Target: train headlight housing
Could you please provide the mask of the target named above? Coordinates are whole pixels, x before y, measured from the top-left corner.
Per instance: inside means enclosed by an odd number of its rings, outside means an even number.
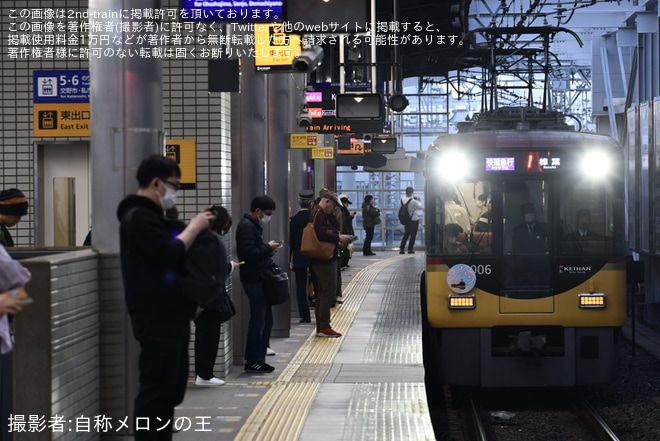
[[[606,307],[606,303],[607,297],[604,293],[582,293],[578,295],[578,304],[579,308],[584,309],[601,309]]]
[[[448,309],[453,310],[476,309],[476,296],[472,294],[461,294],[453,295],[453,294],[448,296]]]
[[[612,162],[610,157],[605,152],[594,150],[587,153],[583,158],[581,165],[582,172],[591,178],[604,178],[609,177],[612,171]]]

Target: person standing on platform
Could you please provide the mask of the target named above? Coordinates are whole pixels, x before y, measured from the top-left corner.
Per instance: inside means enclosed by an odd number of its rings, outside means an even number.
[[[347,194],[339,194],[340,205],[339,209],[341,214],[340,225],[340,232],[354,237],[353,220],[356,214],[356,211],[351,212],[348,207],[352,204]],[[352,255],[352,246],[350,241],[347,245],[340,245],[339,252],[340,250],[340,260],[339,265],[341,270],[349,267],[349,262]],[[341,286],[341,281],[339,281],[339,286]]]
[[[0,353],[5,354],[10,352],[13,346],[13,342],[9,326],[8,314],[13,315],[20,311],[22,302],[17,295],[13,295],[10,291],[15,289],[22,288],[31,280],[31,275],[30,271],[17,261],[13,259],[2,245],[0,245]]]
[[[401,240],[399,254],[405,254],[406,242],[410,239],[408,246],[408,254],[414,254],[414,246],[419,226],[419,219],[416,211],[423,209],[421,201],[418,196],[413,197],[414,189],[410,186],[406,188],[406,196],[401,199],[400,203],[405,206],[408,203],[408,210],[411,216],[411,220],[404,225],[404,234]]]
[[[363,256],[374,256],[377,255],[371,251],[371,244],[374,236],[375,226],[380,223],[380,210],[374,206],[374,199],[373,195],[366,195],[363,202],[362,207],[363,227],[365,231],[365,239],[363,247]]]
[[[135,338],[140,345],[139,366],[139,389],[134,408],[135,441],[172,440],[172,422],[174,418],[174,407],[183,401],[188,378],[188,346],[190,338],[190,324],[196,309],[195,303],[184,295],[179,280],[186,253],[199,233],[210,226],[214,219],[213,214],[207,211],[202,212],[195,216],[183,230],[177,233],[170,230],[171,221],[165,218],[164,211],[174,206],[180,185],[181,171],[175,161],[160,155],[151,155],[140,164],[136,175],[139,187],[137,194],[127,196],[121,201],[117,210],[117,216],[120,222],[120,253],[125,299]]]
[[[296,290],[296,296],[300,319],[300,323],[311,323],[311,317],[307,294],[307,289],[309,281],[309,271],[310,259],[306,256],[300,253],[303,230],[310,220],[310,210],[313,205],[314,194],[312,190],[304,190],[299,193],[299,203],[301,210],[289,219],[289,227],[290,263],[295,276]]]
[[[245,292],[249,300],[250,310],[250,317],[247,334],[244,371],[254,373],[268,373],[273,372],[275,368],[265,362],[266,355],[273,324],[273,318],[272,305],[266,304],[261,274],[273,264],[272,257],[281,245],[277,242],[272,240],[266,243],[262,236],[263,229],[269,222],[276,208],[274,200],[266,195],[255,197],[251,203],[250,212],[245,214],[238,224],[236,231],[236,241],[237,255],[240,262],[246,262],[240,266],[239,274]]]
[[[333,330],[330,325],[331,316],[330,312],[331,306],[336,301],[337,291],[338,259],[337,250],[335,247],[335,257],[329,261],[314,259],[310,260],[317,282],[318,290],[315,310],[317,337],[339,338],[341,334]],[[341,234],[335,213],[340,204],[335,193],[328,192],[322,197],[319,204],[312,209],[311,217],[317,237],[321,241],[332,243],[336,248],[339,243],[347,244],[353,237],[349,235]]]
[[[207,209],[216,217],[210,229],[202,231],[197,237],[188,253],[191,258],[195,257],[195,262],[201,262],[200,267],[205,269],[204,273],[211,275],[213,280],[220,285],[221,293],[218,297],[219,301],[228,295],[225,288],[226,278],[239,267],[239,263],[232,261],[227,261],[226,250],[221,237],[228,232],[232,224],[232,220],[226,208],[220,205],[215,205]],[[196,377],[195,378],[195,386],[222,386],[226,382],[214,376],[214,369],[220,338],[222,319],[222,314],[218,306],[201,309],[194,320],[195,326],[195,340],[194,344]]]
[[[0,245],[7,247],[14,247],[14,242],[7,228],[15,226],[27,213],[28,207],[28,202],[24,194],[19,190],[15,188],[0,191]]]

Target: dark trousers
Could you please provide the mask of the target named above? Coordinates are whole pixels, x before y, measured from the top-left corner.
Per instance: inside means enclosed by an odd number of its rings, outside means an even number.
[[[325,328],[330,327],[331,305],[335,303],[337,294],[338,265],[338,261],[336,258],[330,261],[312,260],[311,264],[315,274],[318,288],[315,311],[317,331]]]
[[[245,354],[245,362],[265,361],[266,354],[266,350],[269,345],[270,336],[273,326],[273,314],[271,305],[266,304],[263,291],[263,284],[260,282],[243,282],[243,288],[248,297],[250,306],[250,318],[248,326]]]
[[[211,379],[214,375],[214,367],[220,338],[221,324],[221,312],[215,309],[203,309],[194,321],[195,323],[195,340],[194,344],[195,356],[195,370],[197,375],[206,380]]]
[[[135,403],[135,441],[172,441],[172,427],[174,415],[174,407],[182,402],[184,398],[188,377],[188,347],[190,336],[190,321],[178,319],[162,323],[141,325],[136,329],[135,334],[141,348],[139,359],[139,390]]]
[[[365,239],[363,247],[363,252],[364,254],[368,254],[372,252],[371,248],[371,244],[372,240],[373,240],[375,227],[370,227],[372,228],[365,228]]]
[[[400,251],[405,251],[406,242],[410,237],[410,241],[408,247],[408,251],[413,251],[417,233],[419,225],[419,220],[415,220],[417,221],[412,221],[408,222],[405,226],[404,235],[401,241],[400,247]]]
[[[8,423],[10,415],[13,411],[13,355],[11,351],[9,353],[0,355],[0,422],[2,426],[0,429],[0,440],[9,441],[13,439],[13,434],[8,431]]]
[[[309,308],[307,293],[308,280],[308,268],[305,267],[294,268],[296,288],[296,296],[300,318],[306,320],[310,320],[311,316]]]

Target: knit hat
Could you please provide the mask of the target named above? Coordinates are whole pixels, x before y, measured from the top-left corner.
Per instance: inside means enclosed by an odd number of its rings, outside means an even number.
[[[12,216],[23,216],[27,214],[28,206],[28,202],[24,194],[19,190],[15,188],[0,191],[0,214]]]

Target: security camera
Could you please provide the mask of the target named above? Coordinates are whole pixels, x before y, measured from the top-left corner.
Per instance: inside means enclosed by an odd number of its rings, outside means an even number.
[[[315,70],[320,65],[323,58],[324,50],[319,46],[312,46],[312,47],[304,49],[294,57],[292,66],[294,70],[298,72],[309,73]]]
[[[312,123],[312,116],[307,105],[303,104],[298,112],[296,116],[297,124],[301,127],[309,127]]]

